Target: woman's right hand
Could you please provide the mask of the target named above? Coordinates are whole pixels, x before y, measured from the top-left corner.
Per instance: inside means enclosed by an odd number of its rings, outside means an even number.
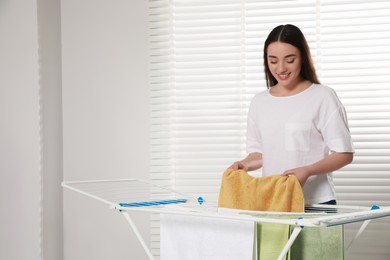
[[[243,160],[234,162],[228,169],[238,170],[251,171],[256,170],[262,167],[262,154],[257,152],[255,152],[250,154],[245,158]]]
[[[241,170],[248,171],[248,167],[243,163],[241,161],[237,161],[233,163],[228,169],[239,170]]]

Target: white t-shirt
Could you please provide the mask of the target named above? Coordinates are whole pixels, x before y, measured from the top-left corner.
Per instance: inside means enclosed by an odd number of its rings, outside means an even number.
[[[278,175],[286,171],[297,167],[309,165],[318,161],[329,155],[330,151],[341,152],[354,152],[344,107],[338,98],[334,90],[326,86],[318,84],[312,84],[309,88],[293,96],[281,97],[272,96],[268,90],[258,94],[252,100],[248,114],[247,129],[247,153],[259,152],[263,156],[263,176]],[[335,194],[332,173],[310,176],[303,188],[306,204],[320,203],[335,199]]]

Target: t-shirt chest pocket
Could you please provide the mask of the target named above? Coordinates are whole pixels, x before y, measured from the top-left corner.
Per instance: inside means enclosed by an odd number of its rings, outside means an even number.
[[[286,123],[285,128],[285,147],[286,151],[301,151],[305,152],[309,151],[310,147],[310,143],[311,125],[310,123]]]

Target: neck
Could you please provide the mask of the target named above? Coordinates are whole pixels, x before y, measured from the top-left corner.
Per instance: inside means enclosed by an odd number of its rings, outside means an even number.
[[[313,83],[307,80],[302,80],[297,83],[288,85],[284,85],[278,84],[273,87],[270,89],[270,93],[274,96],[290,96],[295,95],[305,90],[311,86],[312,84]]]

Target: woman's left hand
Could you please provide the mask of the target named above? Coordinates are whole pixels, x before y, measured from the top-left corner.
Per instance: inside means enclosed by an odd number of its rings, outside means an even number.
[[[288,170],[281,174],[283,176],[294,175],[296,176],[298,180],[301,185],[301,187],[303,187],[310,175],[310,174],[306,167],[300,167],[296,168]]]

